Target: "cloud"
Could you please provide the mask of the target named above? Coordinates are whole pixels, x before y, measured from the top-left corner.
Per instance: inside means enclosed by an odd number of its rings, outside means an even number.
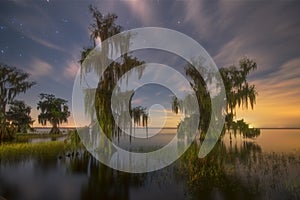
[[[276,94],[280,96],[282,96],[286,94],[290,94],[294,95],[296,91],[296,93],[300,93],[300,91],[296,89],[299,87],[300,83],[300,57],[297,57],[284,63],[280,66],[279,70],[269,74],[268,76],[263,78],[256,81],[255,81],[261,88],[266,93],[270,95],[274,95]]]
[[[42,6],[38,4],[40,3],[35,3],[29,4],[22,1],[14,1],[20,11],[14,13],[14,18],[15,22],[13,23],[8,22],[7,25],[12,29],[20,33],[20,34],[45,47],[63,52],[66,52],[66,50],[60,46],[50,41],[49,35],[51,35],[51,31],[55,32],[53,31],[58,28],[57,24],[49,14],[47,10]],[[22,28],[20,28],[19,24],[22,24]]]
[[[36,58],[34,58],[27,70],[27,72],[31,74],[32,77],[37,78],[48,76],[53,72],[53,66],[48,63],[40,59]]]
[[[238,112],[238,117],[244,117],[250,121],[248,122],[253,122],[255,126],[262,127],[300,127],[300,93],[299,89],[300,81],[299,77],[300,75],[300,57],[297,57],[282,64],[276,72],[271,73],[266,77],[253,81],[257,88],[258,92],[257,104],[255,107],[254,111],[248,111],[240,109]]]
[[[199,34],[200,39],[201,38],[205,37],[209,37],[212,32],[214,14],[210,12],[209,16],[205,10],[204,2],[202,1],[194,0],[190,0],[188,1],[184,1],[184,6],[183,8],[185,13],[184,22],[193,24],[195,26],[192,28],[196,29]]]
[[[295,20],[299,17],[298,6],[292,3],[278,1],[273,4],[266,2],[254,2],[246,1],[236,2],[226,1],[210,2],[189,0],[191,1],[184,1],[185,26],[196,32],[191,34],[197,34],[198,41],[205,46],[214,59],[217,65],[221,67],[235,64],[242,56],[247,56],[256,60],[258,64],[258,69],[256,73],[271,71],[276,71],[281,63],[296,56],[299,51],[299,45],[300,39],[298,36],[300,32],[299,20]]]
[[[130,102],[134,105],[139,105],[143,103],[146,103],[144,102],[148,99],[145,97],[138,97],[140,98],[135,98]]]
[[[289,60],[282,65],[279,70],[275,72],[270,75],[271,77],[275,77],[276,79],[276,81],[284,80],[285,81],[290,81],[291,79],[298,80],[299,80],[300,74],[300,57],[299,57]]]
[[[69,61],[67,64],[67,67],[65,69],[63,73],[64,77],[69,78],[71,79],[75,77],[80,67],[78,63],[72,60],[73,61]]]
[[[144,26],[148,26],[157,23],[158,20],[156,20],[156,11],[152,7],[151,1],[145,0],[122,0],[123,3],[128,6],[132,13],[133,11],[134,15],[136,15],[138,19],[140,19]]]
[[[46,40],[41,38],[42,37],[35,36],[35,35],[31,33],[24,34],[27,35],[25,36],[31,39],[39,44],[40,44],[48,48],[55,49],[53,50],[58,50],[62,52],[68,52],[65,49],[57,45]]]
[[[213,58],[219,68],[222,67],[227,67],[233,65],[237,65],[239,60],[243,57],[247,56],[251,59],[254,59],[257,64],[258,64],[258,68],[256,73],[265,71],[273,67],[273,68],[276,67],[276,55],[271,52],[267,50],[265,50],[259,47],[259,45],[253,45],[255,40],[255,39],[250,36],[249,37],[237,36],[223,45],[218,52]]]

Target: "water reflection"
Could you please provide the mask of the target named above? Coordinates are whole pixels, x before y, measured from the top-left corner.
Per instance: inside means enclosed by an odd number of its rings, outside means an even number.
[[[24,136],[25,137],[18,137],[12,142],[6,142],[9,143],[38,143],[45,142],[58,141],[62,141],[66,140],[68,136],[66,135],[61,135],[63,136],[47,137],[38,137],[34,138],[34,137],[32,138]]]
[[[272,153],[263,153],[261,147],[255,143],[248,141],[244,141],[237,145],[226,145],[221,141],[205,159],[199,159],[193,155],[199,150],[199,146],[194,144],[181,160],[180,173],[187,184],[189,188],[189,193],[193,199],[279,199],[298,199],[300,195],[299,189],[300,181],[299,177],[300,159],[299,153],[284,153],[280,154]]]
[[[130,174],[113,170],[103,165],[96,160],[86,151],[81,151],[77,154],[63,155],[56,158],[38,157],[31,157],[12,162],[5,161],[0,159],[0,195],[8,199],[127,199],[226,199],[300,199],[300,152],[276,153],[264,152],[262,147],[254,141],[238,140],[238,142],[226,143],[226,141],[220,141],[209,155],[201,160],[197,157],[200,145],[195,141],[189,149],[180,159],[164,169],[155,172],[140,174]]]

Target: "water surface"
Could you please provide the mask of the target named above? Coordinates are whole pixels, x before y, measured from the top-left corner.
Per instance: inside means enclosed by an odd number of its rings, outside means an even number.
[[[29,199],[89,199],[167,199],[300,199],[300,130],[267,130],[263,129],[259,137],[253,140],[238,137],[230,142],[228,136],[218,143],[210,154],[202,160],[197,157],[199,146],[196,142],[180,159],[164,169],[155,172],[140,174],[131,174],[115,171],[101,164],[86,152],[81,152],[75,156],[59,155],[55,158],[39,157],[31,157],[18,160],[5,161],[0,158],[0,195],[8,199]],[[150,144],[160,146],[172,139],[174,130],[166,130]],[[122,139],[122,143],[125,147],[129,143]],[[136,141],[132,139],[132,144],[137,145]]]

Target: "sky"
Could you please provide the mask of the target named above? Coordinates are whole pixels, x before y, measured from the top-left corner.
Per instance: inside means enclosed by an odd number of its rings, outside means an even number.
[[[259,68],[248,78],[250,82],[256,85],[258,92],[257,102],[254,110],[248,110],[238,109],[237,118],[244,118],[251,126],[260,127],[300,127],[300,6],[300,2],[291,0],[287,1],[214,1],[182,0],[178,1],[158,0],[128,0],[124,1],[110,0],[99,1],[41,0],[26,1],[16,0],[2,0],[0,4],[0,62],[16,67],[31,74],[31,79],[38,83],[25,94],[17,96],[32,107],[32,115],[35,119],[38,114],[36,107],[40,93],[52,93],[61,98],[68,99],[71,108],[72,98],[72,90],[75,76],[80,66],[78,62],[82,49],[91,45],[89,26],[92,22],[92,18],[87,6],[91,4],[95,6],[104,14],[113,13],[119,16],[117,22],[125,30],[142,27],[162,27],[172,29],[184,33],[202,45],[213,59],[218,67],[230,66],[238,64],[239,59],[246,56],[256,61]],[[153,53],[147,58],[153,57],[162,62],[167,58],[167,63],[171,64],[173,59]],[[69,122],[66,126],[75,126],[71,116]],[[153,87],[156,93],[160,90]],[[36,121],[34,126],[40,126]]]

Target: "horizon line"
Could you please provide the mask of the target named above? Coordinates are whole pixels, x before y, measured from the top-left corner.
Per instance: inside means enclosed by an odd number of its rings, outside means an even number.
[[[264,129],[300,129],[300,127],[260,127],[262,128],[257,127],[253,127],[253,128]],[[178,127],[162,127],[164,128],[158,127],[148,127],[148,129],[175,129]],[[66,128],[73,129],[87,127],[89,126],[83,126],[79,127],[73,126],[63,126],[61,127],[57,127],[60,128]],[[31,127],[34,128],[38,128],[42,129],[53,128],[50,126],[37,126],[35,127]],[[142,129],[146,127],[144,127],[136,127],[136,129]]]

